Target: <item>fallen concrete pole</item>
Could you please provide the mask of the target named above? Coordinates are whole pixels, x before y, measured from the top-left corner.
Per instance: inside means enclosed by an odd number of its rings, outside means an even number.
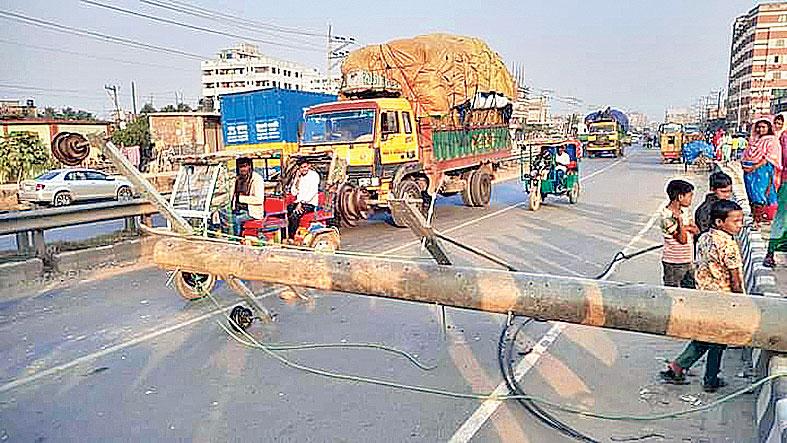
[[[427,303],[505,314],[509,312],[534,318],[734,345],[787,352],[787,300],[762,297],[689,290],[639,284],[632,284],[485,269],[457,267],[363,256],[328,254],[277,248],[255,248],[239,245],[172,237],[159,239],[154,249],[154,262],[163,268],[232,276],[242,279]]]

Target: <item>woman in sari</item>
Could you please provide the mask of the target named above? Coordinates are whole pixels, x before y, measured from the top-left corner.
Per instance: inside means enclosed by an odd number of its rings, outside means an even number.
[[[787,186],[780,186],[777,195],[778,205],[778,209],[772,223],[768,247],[768,251],[763,261],[763,265],[767,267],[775,267],[774,253],[779,250],[784,250],[787,246]],[[780,113],[774,119],[776,129],[781,149],[782,160],[781,180],[783,184],[787,178],[787,169],[785,163],[787,160],[787,131],[784,124],[787,116],[787,113]]]
[[[781,145],[775,135],[773,125],[770,120],[763,118],[754,122],[753,133],[748,148],[743,152],[742,162],[746,191],[754,213],[755,223],[771,219],[777,208],[777,191],[781,183],[782,161]]]

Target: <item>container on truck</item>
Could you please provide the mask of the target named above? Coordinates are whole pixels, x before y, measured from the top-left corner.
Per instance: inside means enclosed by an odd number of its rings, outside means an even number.
[[[345,225],[353,225],[374,211],[390,209],[393,223],[398,226],[403,225],[402,215],[388,205],[388,199],[420,199],[426,209],[432,195],[450,195],[459,193],[467,206],[483,206],[489,204],[494,176],[502,161],[511,157],[511,141],[508,129],[515,89],[514,81],[500,57],[479,39],[442,34],[433,34],[361,48],[349,54],[342,66],[342,86],[339,102],[313,106],[306,111],[300,150],[302,154],[328,152],[343,169],[337,200],[337,209]]]

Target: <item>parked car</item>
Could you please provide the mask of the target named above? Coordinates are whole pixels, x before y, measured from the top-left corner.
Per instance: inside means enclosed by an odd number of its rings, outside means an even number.
[[[20,182],[17,195],[20,203],[27,203],[57,206],[66,206],[78,201],[109,199],[124,200],[134,198],[135,190],[132,184],[126,179],[120,176],[112,176],[96,170],[75,168],[51,170],[43,173],[34,179]]]

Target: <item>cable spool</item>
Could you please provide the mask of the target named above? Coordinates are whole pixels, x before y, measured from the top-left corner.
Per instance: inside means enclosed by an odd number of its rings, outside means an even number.
[[[81,134],[68,132],[60,132],[53,138],[51,151],[54,157],[63,164],[69,166],[76,166],[82,163],[88,156],[90,152],[90,145],[86,138]]]

